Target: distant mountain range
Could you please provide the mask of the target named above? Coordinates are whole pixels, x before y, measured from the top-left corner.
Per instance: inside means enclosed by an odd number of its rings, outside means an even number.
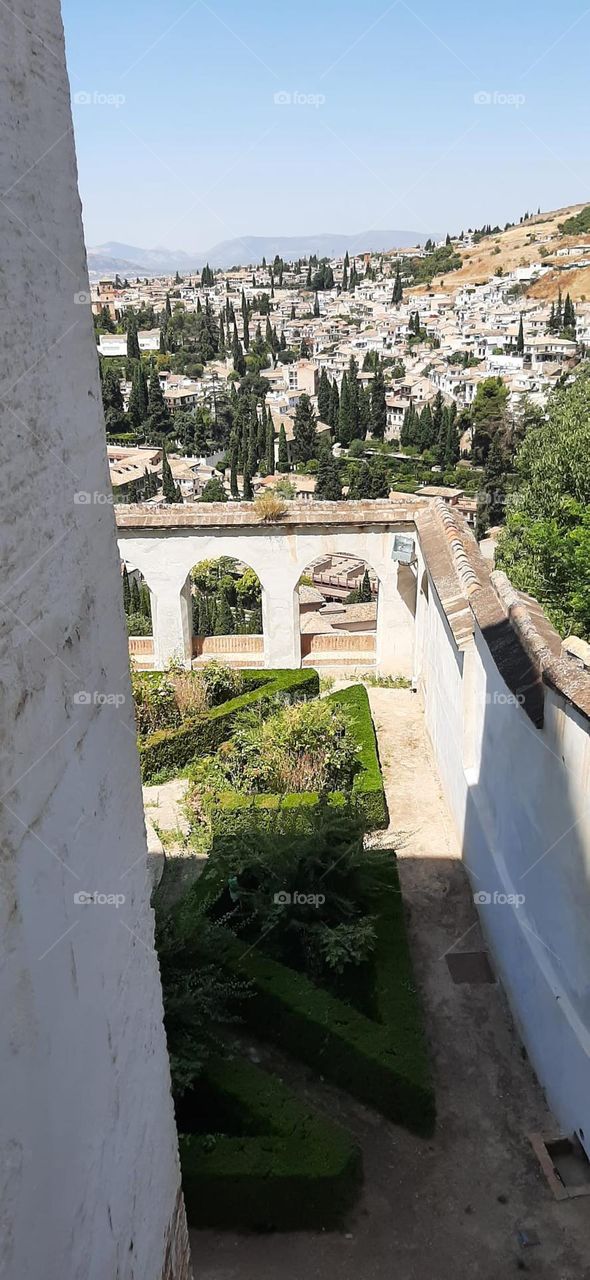
[[[370,250],[375,251],[408,248],[424,244],[428,236],[420,232],[404,230],[369,230],[361,233],[348,235],[328,233],[304,236],[247,236],[220,242],[205,252],[188,253],[181,250],[170,250],[160,247],[150,250],[119,242],[109,242],[87,250],[89,271],[94,276],[102,274],[126,276],[172,274],[177,270],[182,274],[201,269],[207,262],[213,268],[226,268],[236,265],[259,265],[264,257],[269,263],[277,254],[288,262],[314,254],[320,257],[333,258],[342,255],[348,250],[351,256]]]

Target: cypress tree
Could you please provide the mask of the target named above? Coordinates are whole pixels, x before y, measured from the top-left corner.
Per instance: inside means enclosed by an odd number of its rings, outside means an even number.
[[[151,431],[157,433],[167,433],[171,424],[171,417],[169,409],[165,403],[157,371],[154,366],[151,373],[149,383],[147,412]]]
[[[315,295],[314,300],[313,314],[314,318],[319,318],[320,312],[318,292],[316,291]]]
[[[289,465],[288,452],[285,429],[283,424],[281,423],[279,431],[278,452],[278,464],[277,468],[280,473],[287,473],[289,470]]]
[[[521,356],[524,352],[524,340],[523,317],[521,312],[520,317],[519,326],[517,339],[516,350],[517,355]]]
[[[131,595],[129,577],[127,568],[124,564],[122,577],[123,581],[123,604],[125,613],[129,615],[130,609]]]
[[[165,446],[164,445],[162,460],[162,483],[163,495],[166,503],[182,503],[182,498],[179,487],[175,484],[168,459]]]
[[[368,570],[365,569],[360,590],[360,603],[370,603],[372,600],[372,590]]]
[[[238,443],[237,436],[233,432],[230,447],[230,490],[232,498],[236,499],[239,498],[239,493],[237,477],[238,473]]]
[[[321,373],[318,390],[318,413],[320,421],[325,423],[329,423],[330,406],[330,383],[325,368]]]
[[[219,592],[216,603],[214,628],[213,631],[215,636],[229,635],[234,634],[234,619],[227,595],[223,587]]]
[[[297,407],[294,424],[293,443],[295,462],[306,462],[315,457],[317,452],[316,420],[309,396],[305,392],[300,398]]]
[[[141,600],[139,588],[136,577],[134,576],[131,582],[130,593],[130,614],[136,614],[141,613]]]
[[[342,500],[342,487],[337,463],[330,449],[322,448],[318,470],[315,498],[319,500],[337,501]]]
[[[384,440],[387,422],[386,390],[382,368],[380,364],[375,373],[371,390],[371,428],[373,436],[380,441]]]
[[[266,437],[265,458],[266,468],[269,475],[273,475],[275,471],[275,456],[274,433],[274,425],[270,409],[267,413],[266,426]]]
[[[148,412],[148,391],[145,373],[142,363],[138,361],[135,366],[128,406],[128,416],[130,421],[135,427],[139,427],[146,419]]]
[[[253,497],[253,491],[251,479],[251,475],[249,468],[248,462],[246,460],[243,471],[243,499],[246,501],[252,501]]]
[[[141,356],[139,344],[137,322],[135,314],[132,310],[129,315],[127,331],[127,359],[139,361]]]
[[[332,431],[336,433],[338,429],[339,421],[340,398],[337,383],[333,380],[330,390],[330,396],[329,411],[327,421]]]
[[[352,424],[351,407],[347,373],[345,371],[342,378],[340,394],[338,427],[337,430],[338,440],[345,448],[349,445],[353,437],[352,430]]]

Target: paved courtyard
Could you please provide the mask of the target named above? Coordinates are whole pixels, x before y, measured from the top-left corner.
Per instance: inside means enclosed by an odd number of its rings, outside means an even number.
[[[281,1058],[274,1050],[260,1051],[295,1088],[354,1132],[363,1149],[365,1172],[364,1192],[345,1232],[255,1236],[213,1232],[192,1232],[195,1280],[384,1280],[502,1280],[520,1271],[538,1280],[590,1280],[590,1218],[588,1198],[556,1203],[542,1177],[527,1138],[529,1132],[552,1128],[551,1119],[514,1027],[501,989],[495,984],[453,985],[445,957],[447,951],[478,950],[484,946],[451,821],[443,799],[417,696],[408,690],[370,689],[392,822],[384,836],[399,852],[400,874],[418,983],[422,993],[432,1054],[438,1112],[437,1130],[432,1140],[418,1139],[333,1088],[323,1085],[308,1069]],[[537,1233],[538,1243],[524,1248],[518,1237],[519,1229]]]

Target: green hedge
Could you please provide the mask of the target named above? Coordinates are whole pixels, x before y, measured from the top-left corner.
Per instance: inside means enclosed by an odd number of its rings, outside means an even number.
[[[189,1224],[195,1227],[266,1230],[329,1229],[340,1227],[355,1200],[362,1176],[361,1154],[350,1135],[297,1099],[279,1080],[247,1062],[221,1061],[208,1066],[204,1081],[207,1092],[206,1106],[212,1105],[213,1115],[238,1122],[238,1137],[223,1133],[212,1135],[180,1134],[180,1153],[184,1196]]]
[[[355,685],[331,695],[325,700],[341,707],[350,718],[352,732],[357,740],[360,768],[354,779],[350,796],[336,791],[325,796],[310,792],[281,795],[269,794],[256,795],[227,792],[212,798],[206,805],[211,824],[213,849],[217,840],[238,836],[244,830],[250,831],[255,827],[266,832],[309,834],[316,824],[323,808],[359,807],[365,819],[367,830],[382,829],[388,826],[388,813],[379,760],[376,737],[367,692],[363,685]]]
[[[155,775],[165,772],[176,773],[199,756],[214,753],[222,742],[230,735],[236,714],[255,704],[272,703],[279,693],[292,702],[317,696],[319,689],[319,676],[314,669],[300,670],[280,670],[248,673],[246,692],[208,711],[205,715],[187,720],[177,728],[159,730],[138,742],[143,780],[147,782]]]
[[[226,928],[212,929],[215,962],[253,983],[255,995],[247,1001],[244,1013],[247,1022],[263,1037],[269,1038],[390,1119],[422,1135],[433,1132],[435,1108],[419,998],[415,988],[396,864],[394,858],[384,874],[377,901],[367,900],[367,909],[378,916],[377,945],[373,960],[374,983],[371,996],[380,1020],[370,1019],[347,1003],[314,984],[304,975],[267,957],[258,948],[248,948]],[[217,898],[220,889],[210,863],[202,878],[179,906],[178,925],[189,946],[195,896]]]

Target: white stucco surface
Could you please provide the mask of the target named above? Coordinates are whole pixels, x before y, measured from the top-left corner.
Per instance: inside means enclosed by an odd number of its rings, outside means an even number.
[[[2,311],[0,344],[3,457],[0,694],[2,700],[0,910],[0,1274],[4,1280],[147,1280],[189,1275],[180,1221],[174,1246],[169,1229],[177,1201],[179,1169],[146,868],[146,846],[116,543],[107,468],[96,352],[90,311],[59,0],[13,0],[0,11]],[[75,896],[99,893],[119,902],[82,905]]]
[[[189,662],[191,629],[188,584],[189,571],[202,560],[232,556],[244,561],[258,574],[262,587],[263,623],[266,667],[299,667],[301,659],[298,582],[314,560],[328,554],[345,554],[363,559],[379,578],[376,663],[381,672],[407,676],[412,674],[414,628],[411,592],[405,582],[403,594],[397,589],[398,565],[391,557],[395,527],[361,526],[326,527],[320,523],[275,529],[263,527],[220,529],[118,529],[120,553],[129,566],[140,570],[151,591],[154,622],[155,666],[162,667],[173,655]]]
[[[503,982],[526,1047],[552,1109],[564,1132],[576,1132],[588,1152],[590,1148],[590,779],[590,738],[587,721],[557,692],[545,687],[544,726],[538,729],[504,683],[478,626],[470,644],[458,651],[431,581],[427,599],[419,598],[416,649],[418,683],[424,699],[426,719],[446,797],[453,816],[474,891],[487,897],[477,905],[499,975]]]

